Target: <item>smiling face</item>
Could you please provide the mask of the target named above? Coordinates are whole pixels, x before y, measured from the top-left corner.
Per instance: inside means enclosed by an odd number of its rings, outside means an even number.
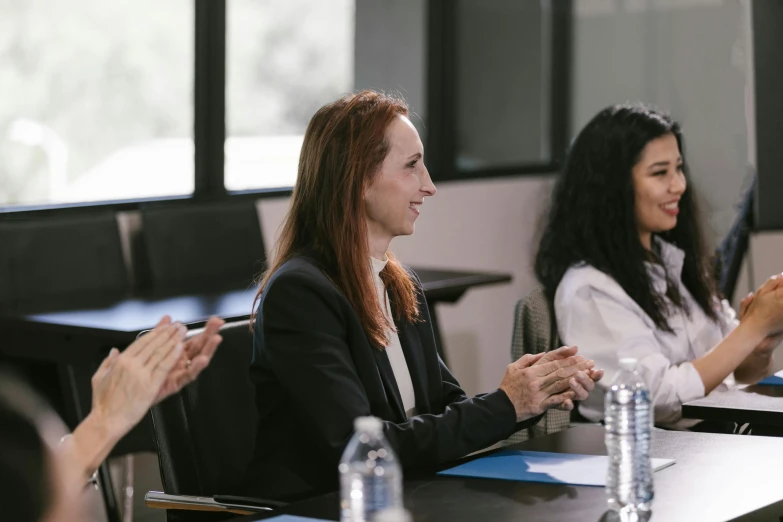
[[[365,203],[370,251],[372,257],[383,258],[390,242],[396,236],[413,234],[415,228],[415,222],[419,215],[421,206],[425,197],[435,195],[436,189],[423,162],[423,145],[415,128],[406,116],[398,116],[389,126],[386,133],[389,150],[379,170],[365,192]]]
[[[635,197],[635,218],[642,243],[647,250],[651,249],[651,234],[672,230],[677,224],[677,218],[679,211],[679,201],[686,188],[686,181],[683,169],[683,162],[676,137],[672,134],[667,134],[649,142],[642,151],[639,161],[632,169],[632,175]]]

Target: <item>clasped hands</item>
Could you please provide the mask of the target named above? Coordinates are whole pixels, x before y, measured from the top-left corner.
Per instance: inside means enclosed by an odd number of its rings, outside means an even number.
[[[779,294],[783,293],[783,274],[776,274],[772,276],[754,292],[749,293],[746,297],[741,300],[738,317],[741,322],[747,319],[754,312],[760,312],[762,307],[766,309],[762,311],[776,315],[783,304],[783,298]],[[771,356],[775,349],[783,339],[783,330],[768,336],[758,344],[752,353],[756,356],[767,358]],[[763,300],[773,301],[775,305],[771,306],[767,303],[762,303]]]
[[[514,406],[518,422],[537,416],[552,408],[568,411],[573,409],[575,400],[584,400],[603,376],[603,370],[593,368],[595,363],[577,354],[577,347],[571,346],[533,355],[527,354],[509,365],[499,388],[505,392]]]

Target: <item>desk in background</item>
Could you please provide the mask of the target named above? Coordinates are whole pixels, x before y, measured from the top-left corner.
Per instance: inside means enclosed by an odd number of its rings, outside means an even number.
[[[753,385],[740,389],[736,389],[724,392],[715,392],[705,397],[684,404],[682,408],[683,417],[696,419],[735,422],[740,424],[749,423],[765,427],[776,428],[779,434],[783,434],[783,386],[757,385]],[[783,477],[780,485],[783,490]],[[783,466],[783,454],[780,461]]]
[[[106,355],[112,346],[124,347],[131,343],[141,331],[152,328],[164,314],[189,325],[197,324],[214,315],[230,321],[247,319],[251,312],[256,288],[141,299],[137,298],[103,303],[92,301],[64,304],[50,303],[49,310],[27,310],[1,316],[0,332],[9,336],[0,348],[7,356],[57,362],[93,361]],[[445,360],[436,306],[440,302],[455,303],[472,287],[511,282],[510,274],[451,271],[432,269],[415,269],[421,280],[430,311],[438,349]]]
[[[773,438],[654,430],[652,457],[675,458],[677,463],[655,473],[655,494],[651,522],[723,522],[728,520],[757,521],[778,520],[783,514],[783,439]],[[616,519],[606,513],[605,488],[436,476],[404,481],[405,504],[417,522],[506,522],[516,520],[528,522],[601,522]],[[514,449],[583,454],[606,455],[603,426],[582,425],[510,446]],[[237,522],[261,521],[281,513],[339,521],[339,494],[332,493],[290,506],[272,515],[236,518]]]
[[[49,397],[55,404],[62,403],[58,411],[72,428],[85,417],[90,407],[90,377],[112,347],[126,348],[142,331],[152,328],[165,313],[194,328],[213,315],[230,321],[247,319],[251,312],[256,289],[245,289],[143,299],[139,298],[100,302],[90,296],[85,296],[79,301],[69,300],[68,304],[47,302],[48,310],[21,310],[0,315],[0,355],[12,361],[33,361],[39,363],[55,363],[62,386],[60,397]],[[505,274],[449,271],[430,269],[418,269],[430,311],[438,349],[445,360],[436,308],[437,302],[457,302],[467,290],[474,287],[509,282],[512,276]],[[116,448],[118,455],[137,449],[152,449],[151,442],[141,448],[136,443],[126,447],[123,440]],[[142,426],[140,430],[150,432]]]

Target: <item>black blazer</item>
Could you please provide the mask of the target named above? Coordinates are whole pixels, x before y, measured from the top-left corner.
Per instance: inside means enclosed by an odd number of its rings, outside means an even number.
[[[338,489],[338,462],[353,432],[355,417],[373,415],[383,420],[385,434],[407,473],[428,470],[504,439],[532,422],[516,423],[514,407],[505,393],[499,390],[469,399],[437,354],[429,313],[418,276],[410,272],[417,286],[422,321],[415,324],[397,321],[398,333],[415,392],[417,416],[406,419],[397,385],[386,352],[372,347],[356,313],[346,298],[310,258],[296,257],[286,263],[274,274],[260,299],[255,327],[253,362],[250,370],[255,389],[259,417],[255,452],[245,480],[246,493],[264,497],[292,500]]]

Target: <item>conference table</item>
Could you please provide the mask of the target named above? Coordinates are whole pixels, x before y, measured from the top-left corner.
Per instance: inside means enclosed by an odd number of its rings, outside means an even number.
[[[783,520],[783,444],[782,438],[669,431],[656,429],[653,434],[652,457],[675,459],[675,464],[654,473],[655,495],[651,516],[645,520],[656,522],[673,522],[776,521]],[[605,488],[473,478],[448,477],[434,475],[404,481],[404,502],[416,522],[552,522],[590,522],[618,520],[617,514],[606,511]],[[511,449],[593,455],[606,455],[603,426],[577,425],[566,430],[505,447]],[[237,517],[236,522],[254,522],[285,514],[335,521],[339,520],[339,494],[331,493],[283,508],[273,513]]]
[[[682,410],[683,417],[706,420],[742,423],[766,427],[767,431],[773,427],[778,434],[783,434],[783,386],[758,384],[723,392],[714,392],[705,397],[684,404]]]

